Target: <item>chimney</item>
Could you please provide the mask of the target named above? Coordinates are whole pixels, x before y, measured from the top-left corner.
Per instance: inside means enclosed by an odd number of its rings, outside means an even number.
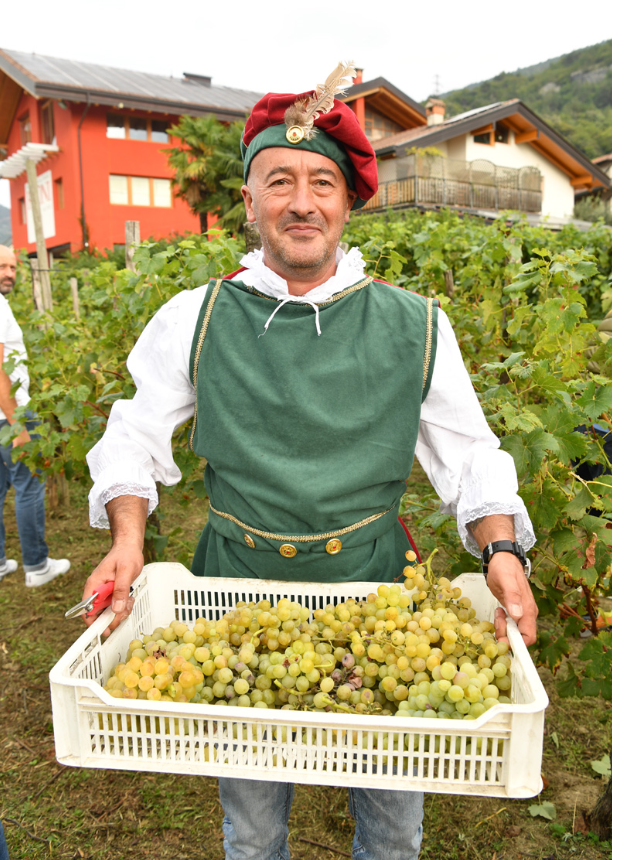
[[[361,84],[363,81],[363,69],[361,68],[357,68],[356,71],[356,75],[354,79],[353,78],[353,83],[354,85]]]
[[[194,83],[210,88],[212,79],[211,77],[190,73],[184,72],[183,76],[185,80]]]
[[[427,102],[425,106],[428,126],[433,126],[443,123],[445,114],[445,103],[440,99],[432,97]]]

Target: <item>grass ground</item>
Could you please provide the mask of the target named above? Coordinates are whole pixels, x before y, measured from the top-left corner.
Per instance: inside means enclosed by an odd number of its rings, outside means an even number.
[[[64,621],[64,611],[80,599],[84,579],[109,547],[109,533],[88,528],[84,488],[71,486],[71,508],[48,517],[48,536],[51,556],[71,558],[73,565],[69,574],[39,589],[25,589],[20,570],[0,583],[0,812],[12,860],[133,860],[219,860],[224,857],[217,779],[65,768],[56,763],[48,680],[49,669],[83,630],[81,621]],[[498,860],[583,858],[597,860],[611,856],[610,843],[599,843],[585,828],[583,814],[593,807],[605,784],[589,763],[610,752],[611,705],[601,699],[559,700],[547,670],[539,671],[551,699],[546,718],[543,767],[546,788],[538,799],[506,800],[432,794],[426,797],[425,832],[420,858],[427,860]],[[298,785],[289,826],[293,860],[350,857],[353,822],[348,812],[346,789]],[[174,496],[164,496],[163,507],[169,528],[182,525],[180,552],[184,552],[206,517],[202,501],[182,510]],[[5,511],[8,557],[20,558],[10,496]],[[546,799],[554,804],[557,818],[552,822],[530,814],[529,807]]]

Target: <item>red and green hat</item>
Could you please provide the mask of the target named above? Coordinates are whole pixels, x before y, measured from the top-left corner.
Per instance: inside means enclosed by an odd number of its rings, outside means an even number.
[[[271,147],[296,148],[315,152],[331,159],[338,165],[348,185],[358,196],[353,205],[354,210],[360,208],[377,192],[378,183],[376,155],[355,114],[347,105],[335,98],[334,94],[344,92],[344,79],[355,75],[352,64],[341,64],[316,91],[297,94],[267,93],[254,107],[247,121],[241,143],[241,150],[244,163],[244,181],[247,181],[251,160],[263,149]]]

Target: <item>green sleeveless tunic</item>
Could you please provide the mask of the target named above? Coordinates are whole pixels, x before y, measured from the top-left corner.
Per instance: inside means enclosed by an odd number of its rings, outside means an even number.
[[[391,580],[401,572],[410,545],[398,518],[399,503],[411,470],[418,431],[421,405],[429,389],[435,357],[438,303],[368,277],[319,305],[321,336],[316,332],[314,308],[290,302],[279,309],[266,334],[261,333],[277,302],[238,281],[211,281],[200,313],[190,359],[190,378],[196,390],[196,407],[190,446],[207,461],[205,483],[210,501],[209,520],[201,536],[193,562],[193,574],[320,582]]]

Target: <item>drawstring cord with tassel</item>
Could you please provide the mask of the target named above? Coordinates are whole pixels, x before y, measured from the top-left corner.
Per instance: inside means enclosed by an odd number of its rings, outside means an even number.
[[[286,304],[291,302],[309,304],[314,310],[316,315],[315,322],[318,336],[322,335],[319,322],[319,309],[317,304],[303,297],[297,298],[293,296],[287,296],[279,302],[277,306],[272,313],[265,324],[263,332],[258,337],[263,336],[267,331],[269,326],[277,312]]]

